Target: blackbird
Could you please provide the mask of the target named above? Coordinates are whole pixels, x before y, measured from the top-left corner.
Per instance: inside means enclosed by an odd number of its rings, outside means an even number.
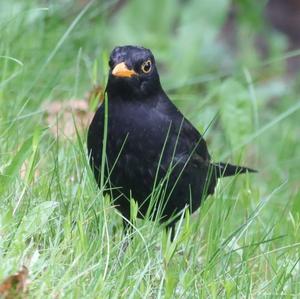
[[[106,152],[104,177],[109,187],[105,191],[110,193],[114,201],[115,207],[121,212],[125,219],[130,219],[130,199],[134,199],[138,204],[138,212],[137,217],[143,218],[147,215],[151,217],[159,217],[160,222],[166,222],[167,228],[173,228],[181,213],[187,206],[192,214],[200,206],[201,200],[209,194],[213,194],[218,178],[225,177],[247,172],[255,172],[255,170],[245,167],[233,165],[226,163],[212,163],[204,138],[170,100],[162,88],[154,57],[150,50],[142,47],[132,46],[123,46],[114,48],[110,56],[109,64],[110,68],[106,90],[107,100],[98,109],[90,125],[88,132],[87,144],[90,161],[96,180],[100,187],[102,152],[104,143]],[[105,108],[107,108],[107,136],[105,132]],[[174,238],[174,228],[170,232]],[[128,222],[123,220],[124,225]]]

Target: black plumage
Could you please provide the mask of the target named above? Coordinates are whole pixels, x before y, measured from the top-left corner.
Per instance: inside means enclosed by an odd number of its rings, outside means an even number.
[[[255,171],[249,168],[223,163],[212,163],[205,141],[201,135],[168,98],[161,86],[154,58],[150,50],[141,47],[129,46],[115,48],[111,54],[109,63],[110,69],[106,90],[107,94],[108,113],[106,155],[106,165],[105,178],[109,185],[116,208],[128,219],[130,218],[130,197],[137,201],[139,208],[138,217],[144,217],[148,211],[153,217],[160,211],[159,217],[161,222],[172,219],[168,226],[173,226],[177,219],[176,215],[188,206],[192,213],[199,207],[201,200],[209,194],[213,194],[218,178]],[[90,163],[98,183],[100,182],[100,174],[104,132],[104,103],[97,110],[88,132],[88,150],[90,157]],[[152,204],[149,211],[150,201]]]

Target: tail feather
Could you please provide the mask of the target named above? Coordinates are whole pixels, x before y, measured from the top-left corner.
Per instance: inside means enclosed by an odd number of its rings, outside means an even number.
[[[239,174],[250,172],[248,173],[254,173],[258,171],[250,168],[241,166],[229,164],[230,163],[217,162],[219,163],[212,163],[214,172],[216,177],[218,178],[232,176]]]

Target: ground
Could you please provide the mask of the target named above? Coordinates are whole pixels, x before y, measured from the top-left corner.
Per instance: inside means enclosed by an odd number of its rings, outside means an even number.
[[[0,3],[0,212],[0,284],[16,272],[26,268],[26,287],[16,287],[21,296],[32,298],[224,298],[298,297],[300,293],[300,266],[299,261],[300,231],[300,186],[299,73],[287,67],[286,58],[300,55],[299,49],[288,52],[289,46],[287,37],[272,28],[264,17],[262,4],[254,7],[246,2],[238,8],[247,12],[236,16],[233,24],[228,24],[229,0],[200,1],[127,1],[64,1],[13,0]],[[149,221],[134,221],[134,235],[125,252],[128,237],[123,237],[121,217],[96,185],[87,163],[86,142],[86,125],[98,102],[98,96],[91,97],[90,89],[105,85],[107,70],[107,58],[114,45],[136,44],[151,48],[156,58],[163,86],[174,102],[191,122],[205,135],[211,153],[216,161],[229,161],[250,166],[259,170],[258,174],[226,179],[219,183],[215,195],[208,198],[199,211],[192,216],[188,215],[179,222],[175,242],[170,243],[161,226]]]

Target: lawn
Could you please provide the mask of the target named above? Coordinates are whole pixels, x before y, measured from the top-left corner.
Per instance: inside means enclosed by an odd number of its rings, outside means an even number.
[[[287,58],[300,56],[300,51],[289,51],[287,38],[267,25],[263,15],[264,1],[255,6],[249,1],[234,1],[245,12],[237,17],[232,28],[227,19],[230,0],[181,1],[177,0],[125,1],[11,0],[0,3],[0,283],[25,266],[29,271],[25,292],[14,290],[23,298],[125,298],[294,298],[300,295],[300,128],[300,72],[287,72]],[[98,103],[98,97],[93,96],[93,89],[103,90],[106,81],[108,56],[114,46],[126,44],[142,45],[152,50],[156,58],[163,86],[173,101],[200,132],[204,132],[210,152],[215,161],[227,161],[252,167],[260,172],[220,180],[215,195],[208,197],[196,214],[188,215],[178,223],[175,241],[171,244],[162,226],[148,221],[136,220],[132,239],[122,234],[122,219],[111,203],[111,199],[98,189],[88,163],[86,144],[87,125]],[[267,51],[263,51],[257,40],[263,40]],[[12,292],[13,286],[9,286],[7,292]]]

